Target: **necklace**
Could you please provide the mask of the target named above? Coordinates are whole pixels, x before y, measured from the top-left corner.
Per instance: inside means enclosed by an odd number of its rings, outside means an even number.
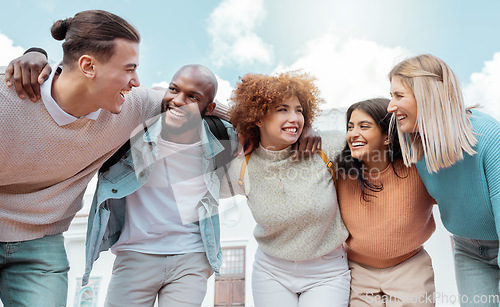
[[[282,182],[281,178],[279,178],[278,189],[282,191],[284,190],[283,182]]]

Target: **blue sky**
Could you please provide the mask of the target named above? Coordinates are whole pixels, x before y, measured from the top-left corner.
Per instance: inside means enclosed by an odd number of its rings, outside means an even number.
[[[462,84],[468,105],[481,104],[483,109],[500,120],[500,24],[500,1],[494,0],[247,0],[182,0],[178,1],[126,0],[9,0],[2,3],[2,17],[0,21],[0,65],[6,65],[30,46],[40,46],[47,50],[52,63],[61,58],[61,43],[51,38],[49,29],[55,20],[72,16],[79,11],[90,9],[105,9],[123,17],[137,27],[142,36],[139,72],[141,83],[146,86],[165,85],[180,66],[190,63],[203,64],[212,69],[219,79],[218,100],[227,101],[235,82],[246,73],[271,73],[292,69],[301,69],[314,75],[326,101],[324,108],[339,107],[344,108],[362,99],[390,96],[387,75],[394,64],[407,57],[423,53],[431,53],[445,60],[457,74]],[[431,251],[437,251],[439,257],[433,257],[434,265],[442,271],[436,271],[436,281],[440,291],[452,292],[454,287],[451,255],[444,255],[441,246],[449,243],[449,237],[441,231],[442,240],[429,242]]]
[[[389,85],[386,76],[392,66],[406,57],[422,53],[431,53],[445,60],[457,74],[463,85],[468,104],[480,103],[492,114],[500,119],[500,95],[496,90],[500,80],[500,41],[497,36],[500,26],[500,1],[432,0],[409,0],[405,1],[387,0],[352,0],[346,1],[324,0],[234,0],[212,1],[207,0],[163,1],[102,0],[98,1],[42,0],[11,0],[2,4],[3,17],[0,21],[0,65],[4,65],[31,46],[42,46],[49,52],[51,62],[57,61],[62,55],[60,43],[50,37],[50,26],[58,19],[72,16],[79,11],[89,9],[104,9],[122,16],[138,28],[142,36],[139,74],[142,84],[149,86],[167,83],[175,71],[184,64],[199,63],[210,67],[221,81],[219,100],[227,101],[231,90],[238,78],[248,72],[269,73],[292,69],[301,69],[318,77],[318,84],[327,103],[325,107],[345,107],[359,100],[377,96],[388,97]]]

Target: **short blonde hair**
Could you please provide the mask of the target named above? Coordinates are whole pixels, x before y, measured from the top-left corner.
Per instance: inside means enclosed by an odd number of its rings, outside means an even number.
[[[297,97],[303,109],[304,123],[305,126],[311,126],[313,121],[319,112],[319,104],[324,101],[319,96],[320,91],[314,83],[315,78],[306,73],[302,73],[298,71],[293,71],[284,73],[274,76],[262,74],[247,74],[241,78],[232,94],[231,99],[233,103],[230,112],[231,122],[241,136],[246,140],[259,144],[260,140],[260,131],[257,125],[258,121],[268,114],[276,105],[293,96]]]
[[[446,63],[433,55],[425,54],[404,60],[395,66],[388,75],[391,82],[394,77],[398,77],[406,88],[412,91],[415,97],[417,105],[417,119],[418,133],[402,133],[397,127],[404,161],[407,166],[416,162],[424,156],[427,170],[431,173],[450,166],[463,159],[463,151],[471,155],[476,153],[473,148],[477,141],[472,129],[472,125],[465,107],[460,85],[454,73]]]

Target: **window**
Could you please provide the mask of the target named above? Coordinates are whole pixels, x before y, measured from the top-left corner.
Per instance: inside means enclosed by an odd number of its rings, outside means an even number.
[[[245,306],[245,247],[229,247],[222,249],[223,257],[222,255],[221,275],[215,277],[215,299],[214,306],[220,307],[225,306]]]

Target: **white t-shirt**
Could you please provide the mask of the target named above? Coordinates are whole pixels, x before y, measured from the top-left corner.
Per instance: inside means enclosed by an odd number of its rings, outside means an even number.
[[[118,241],[112,246],[111,250],[114,254],[121,250],[126,250],[152,254],[179,254],[204,251],[198,220],[197,206],[202,197],[206,194],[207,190],[202,171],[202,151],[201,142],[190,144],[178,144],[166,141],[159,138],[158,142],[159,152],[156,162],[146,184],[133,193],[126,197],[126,212],[125,223]]]

